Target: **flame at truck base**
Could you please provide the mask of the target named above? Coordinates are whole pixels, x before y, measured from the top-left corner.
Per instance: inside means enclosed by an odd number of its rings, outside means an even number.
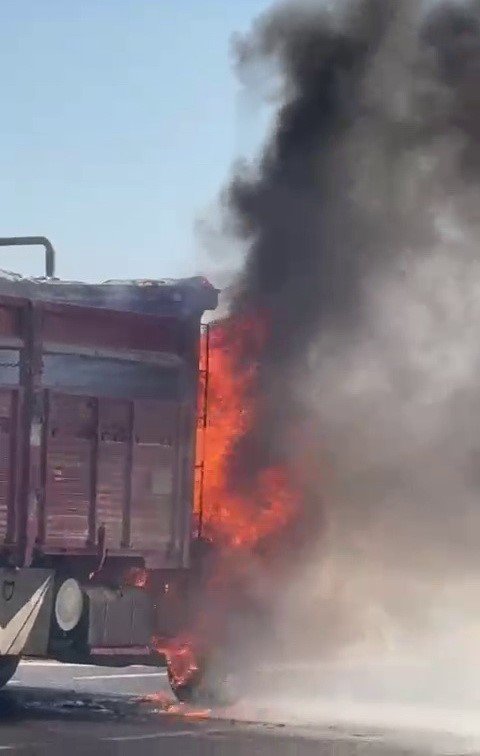
[[[175,639],[154,638],[152,646],[166,658],[171,678],[176,686],[194,685],[203,673],[203,661],[219,649],[226,650],[229,623],[233,615],[255,611],[252,588],[261,570],[267,572],[269,567],[262,544],[276,542],[294,522],[299,511],[299,495],[292,472],[279,463],[256,471],[248,481],[238,481],[232,471],[241,442],[256,420],[257,404],[257,367],[252,355],[260,353],[268,333],[266,318],[250,317],[221,320],[210,326],[209,361],[206,434],[200,427],[197,442],[198,461],[204,463],[203,490],[197,485],[195,493],[195,513],[202,524],[202,538],[212,543],[214,556],[208,566],[201,592],[200,609],[194,617],[193,624]]]

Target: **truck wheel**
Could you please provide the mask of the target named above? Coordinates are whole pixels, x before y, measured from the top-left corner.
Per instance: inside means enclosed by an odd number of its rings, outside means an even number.
[[[20,661],[20,657],[12,656],[4,656],[0,658],[0,688],[2,688],[7,685],[7,684],[14,675],[16,671]]]
[[[172,690],[178,700],[183,703],[212,707],[221,706],[221,707],[230,706],[237,702],[239,697],[239,692],[236,685],[237,681],[234,675],[227,673],[225,665],[220,664],[218,660],[208,660],[204,659],[187,675],[178,676],[173,663],[167,662],[168,679]]]

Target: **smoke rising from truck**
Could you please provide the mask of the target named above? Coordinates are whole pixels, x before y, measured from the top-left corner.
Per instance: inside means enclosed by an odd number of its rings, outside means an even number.
[[[263,344],[243,338],[235,353],[237,370],[256,365],[248,396],[254,397],[255,416],[232,445],[227,462],[230,487],[248,494],[251,482],[272,465],[287,470],[299,493],[299,510],[307,526],[281,555],[291,555],[289,582],[278,587],[277,620],[283,657],[309,659],[348,653],[388,654],[421,649],[455,665],[477,658],[479,564],[480,365],[480,190],[480,2],[419,3],[412,0],[353,0],[349,2],[282,3],[257,20],[250,33],[236,42],[237,67],[243,82],[259,81],[275,109],[271,132],[257,162],[237,168],[223,195],[228,233],[241,240],[245,255],[229,306],[232,320],[255,316],[266,324]],[[406,697],[415,695],[405,682]],[[443,694],[443,678],[435,686]]]

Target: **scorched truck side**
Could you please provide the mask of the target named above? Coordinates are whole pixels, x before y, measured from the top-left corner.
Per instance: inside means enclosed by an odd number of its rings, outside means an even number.
[[[5,274],[0,277],[0,685],[9,681],[22,655],[93,664],[163,663],[150,647],[154,633],[169,638],[177,631],[186,598],[181,592],[190,568],[199,367],[200,324],[203,313],[217,307],[217,291],[203,278],[169,281],[112,281],[100,285],[62,282],[54,277],[53,250],[47,238],[31,237],[0,240],[0,244],[43,243],[47,254],[46,278],[32,280]],[[136,569],[148,575],[155,590],[147,590],[124,577]],[[165,595],[170,584],[176,588],[176,599],[171,605]]]

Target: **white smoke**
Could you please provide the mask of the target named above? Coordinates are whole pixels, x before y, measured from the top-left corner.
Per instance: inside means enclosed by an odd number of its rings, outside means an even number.
[[[380,725],[420,727],[480,733],[474,712],[480,701],[480,236],[475,222],[466,220],[465,208],[471,204],[471,193],[457,193],[447,209],[437,215],[437,241],[431,248],[409,249],[365,279],[363,315],[353,333],[322,333],[308,356],[309,369],[296,376],[299,396],[315,417],[322,434],[327,471],[319,471],[319,504],[325,511],[325,529],[317,544],[279,600],[277,619],[280,639],[276,660],[288,658],[287,668],[275,676],[273,686],[285,711],[287,701],[292,715],[316,721],[336,718]]]
[[[331,216],[342,209],[336,202],[343,185],[361,218],[377,228],[365,250],[366,262],[359,287],[359,316],[351,327],[321,324],[305,361],[293,368],[292,391],[320,430],[323,445],[319,455],[318,506],[324,508],[324,528],[317,544],[299,564],[291,582],[279,590],[276,614],[277,643],[271,651],[272,671],[255,680],[259,690],[275,690],[269,701],[288,700],[291,712],[344,717],[356,715],[374,721],[377,707],[414,706],[419,713],[424,705],[466,712],[480,704],[480,193],[477,179],[467,183],[459,168],[466,144],[476,140],[449,121],[459,95],[433,74],[432,59],[419,48],[419,19],[413,3],[405,2],[361,81],[363,110],[345,135],[335,141],[329,160],[333,198]],[[480,729],[469,714],[467,730]],[[405,721],[418,725],[411,710]],[[470,3],[468,13],[478,14],[478,8]],[[366,715],[362,705],[375,705]]]
[[[257,689],[270,690],[270,701],[280,698],[298,713],[307,704],[310,715],[335,708],[340,718],[351,710],[345,703],[376,706],[421,705],[467,711],[480,703],[480,188],[478,71],[480,67],[480,3],[444,4],[424,27],[420,12],[434,3],[382,3],[363,0],[306,17],[290,3],[267,17],[241,51],[250,60],[276,58],[286,86],[273,147],[264,154],[260,181],[238,180],[231,195],[249,245],[244,285],[246,301],[273,303],[277,340],[263,380],[270,388],[267,441],[291,442],[284,413],[290,399],[303,408],[322,439],[318,457],[318,507],[323,509],[323,528],[317,543],[296,567],[290,584],[279,586],[275,620],[279,642],[270,650],[270,671],[256,678]],[[369,41],[360,67],[352,64],[366,37]],[[371,20],[378,20],[386,7],[385,18],[370,40]],[[287,377],[278,392],[271,376]],[[332,107],[327,129],[322,119],[327,107]],[[317,117],[321,127],[317,135],[312,118]]]
[[[426,736],[425,745],[437,752],[479,748],[480,724],[477,714],[480,696],[480,262],[472,228],[457,236],[449,224],[437,246],[420,256],[407,252],[379,277],[365,281],[366,303],[364,319],[353,340],[324,334],[310,356],[310,373],[299,384],[301,394],[321,428],[329,470],[319,475],[319,501],[325,510],[325,530],[289,584],[279,594],[275,620],[278,640],[265,669],[254,677],[254,703],[249,705],[250,715],[299,722],[366,728],[366,733],[402,730],[404,742],[410,729],[411,744],[419,747],[419,730],[443,733],[436,741]],[[449,741],[447,733],[474,737],[474,741]]]

